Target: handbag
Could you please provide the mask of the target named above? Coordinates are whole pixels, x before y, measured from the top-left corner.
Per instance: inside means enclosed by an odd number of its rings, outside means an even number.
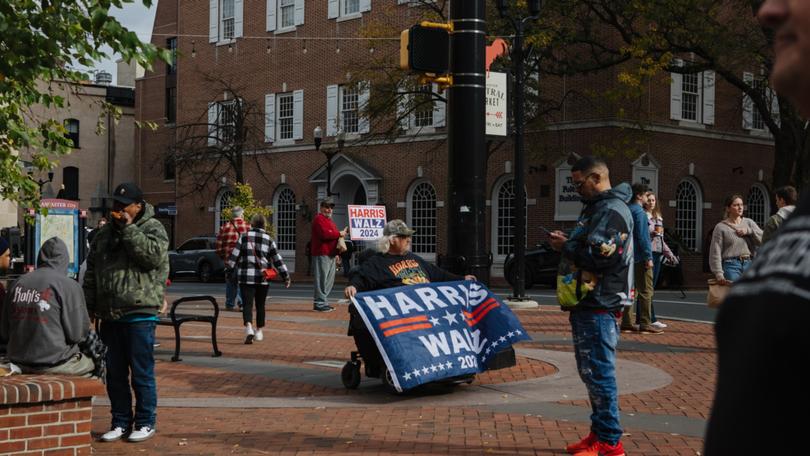
[[[719,308],[724,301],[731,287],[730,283],[721,283],[715,279],[709,279],[708,282],[709,289],[707,297],[707,304],[709,308]]]
[[[272,267],[262,268],[262,275],[265,280],[269,282],[273,280],[278,277],[278,272]],[[253,253],[256,258],[258,263],[260,262],[255,250],[255,244],[251,244],[251,246]]]

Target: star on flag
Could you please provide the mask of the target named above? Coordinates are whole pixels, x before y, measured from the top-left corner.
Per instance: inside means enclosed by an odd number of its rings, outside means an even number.
[[[439,326],[440,324],[440,320],[434,316],[429,319],[429,321],[435,326]]]
[[[440,317],[443,318],[447,320],[448,324],[452,326],[455,323],[457,323],[456,318],[457,313],[449,313],[446,309],[445,314],[445,316]]]

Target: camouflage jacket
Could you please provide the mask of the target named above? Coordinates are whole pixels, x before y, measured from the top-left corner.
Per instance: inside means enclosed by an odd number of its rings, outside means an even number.
[[[122,228],[116,226],[114,222],[109,223],[102,227],[93,241],[87,259],[87,267],[83,287],[89,313],[97,318],[108,320],[117,320],[129,314],[145,314],[156,315],[162,304],[169,272],[168,245],[168,236],[162,224],[154,218],[154,207],[144,202],[144,210],[133,223]]]

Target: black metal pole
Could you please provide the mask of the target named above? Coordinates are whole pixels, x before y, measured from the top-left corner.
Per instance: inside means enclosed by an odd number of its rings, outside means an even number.
[[[514,117],[515,121],[514,140],[514,154],[515,168],[514,189],[515,193],[514,202],[514,236],[515,274],[513,297],[517,299],[525,299],[525,257],[526,235],[525,231],[526,223],[525,217],[526,211],[525,176],[524,125],[524,83],[525,73],[524,69],[523,38],[524,29],[522,19],[514,20],[514,25],[516,33],[512,52],[514,69]]]
[[[485,45],[486,29],[484,0],[451,0],[450,17],[455,29],[450,38],[450,71],[453,76],[453,83],[449,91],[448,147],[448,175],[447,256],[442,266],[458,274],[473,274],[484,283],[489,283],[490,255],[486,247],[485,231],[486,214],[485,210],[487,158],[485,140]]]

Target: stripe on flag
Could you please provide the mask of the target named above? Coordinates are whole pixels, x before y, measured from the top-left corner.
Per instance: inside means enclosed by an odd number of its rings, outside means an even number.
[[[433,325],[429,323],[422,323],[406,326],[401,326],[391,329],[384,331],[383,334],[386,337],[392,336],[398,334],[417,330],[424,329],[429,329],[433,327]]]

